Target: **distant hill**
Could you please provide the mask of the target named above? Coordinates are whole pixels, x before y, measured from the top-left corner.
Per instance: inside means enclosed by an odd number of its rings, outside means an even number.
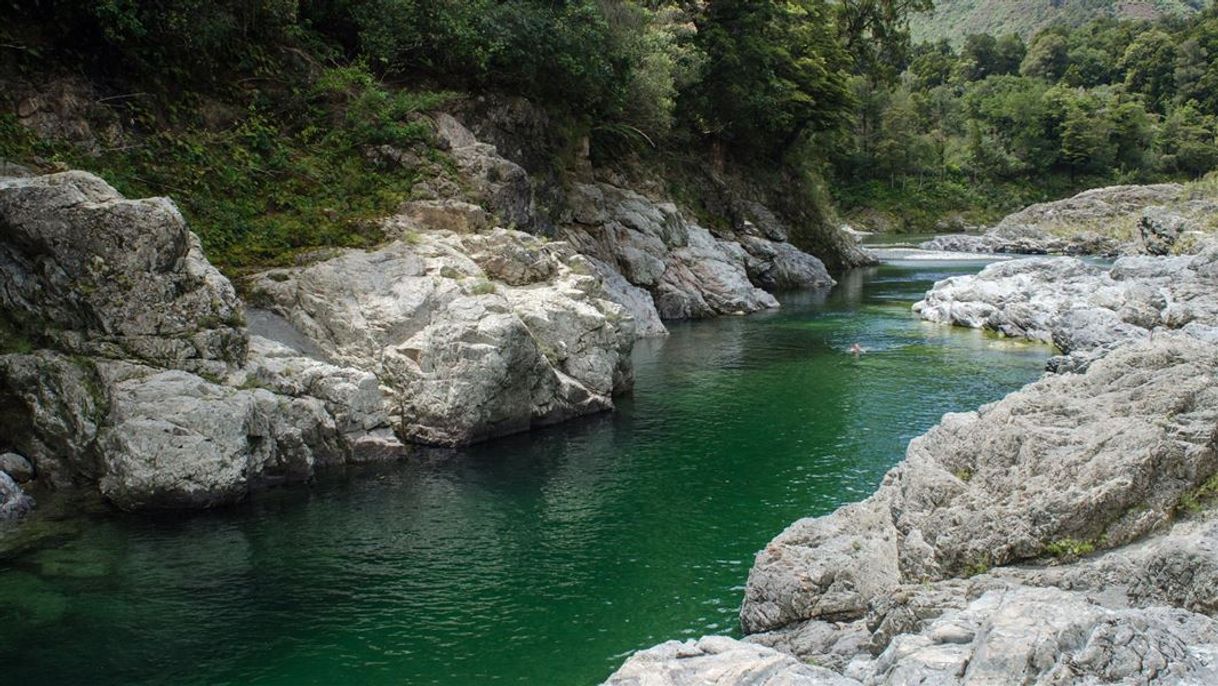
[[[1056,23],[1076,25],[1098,18],[1109,17],[1152,19],[1165,15],[1194,13],[1207,6],[1210,0],[937,0],[935,11],[911,17],[911,30],[915,41],[946,39],[958,46],[969,33],[987,33],[996,34],[1017,33],[1027,39],[1046,26]]]

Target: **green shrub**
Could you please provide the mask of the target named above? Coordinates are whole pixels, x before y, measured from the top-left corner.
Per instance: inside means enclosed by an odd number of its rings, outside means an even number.
[[[1094,542],[1090,541],[1082,541],[1072,538],[1067,537],[1051,542],[1045,546],[1045,553],[1050,556],[1060,559],[1073,559],[1089,555],[1095,551],[1096,547]]]
[[[178,203],[211,260],[228,272],[238,272],[248,268],[290,264],[297,253],[319,247],[369,247],[384,238],[377,222],[405,202],[421,170],[372,163],[368,148],[379,144],[430,146],[431,126],[423,119],[409,117],[445,102],[448,93],[396,91],[383,87],[361,66],[324,71],[303,100],[292,108],[250,105],[240,123],[220,131],[192,125],[181,130],[163,128],[142,137],[137,144],[92,155],[70,145],[40,141],[10,114],[0,114],[0,156],[20,162],[40,158],[49,164],[93,170],[129,197],[169,195]]]
[[[469,287],[469,294],[474,295],[486,295],[495,293],[497,289],[496,285],[491,281],[483,279]]]

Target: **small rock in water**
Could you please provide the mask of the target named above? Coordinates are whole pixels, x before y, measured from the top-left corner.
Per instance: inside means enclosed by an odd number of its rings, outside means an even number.
[[[34,469],[30,462],[22,456],[16,453],[10,452],[0,454],[0,470],[6,473],[19,483],[24,483],[34,478]]]
[[[25,494],[18,484],[6,473],[0,471],[0,521],[21,517],[34,508],[34,500]]]

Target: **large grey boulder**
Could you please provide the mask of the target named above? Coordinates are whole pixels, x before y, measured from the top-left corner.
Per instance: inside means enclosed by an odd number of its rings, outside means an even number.
[[[887,475],[876,495],[827,517],[797,521],[759,554],[749,578],[741,619],[746,632],[767,631],[810,619],[837,620],[863,617],[872,602],[904,583],[963,575],[1045,555],[1060,541],[1082,541],[1095,548],[1109,548],[1134,541],[1167,522],[1183,500],[1218,471],[1214,429],[1218,422],[1218,395],[1213,382],[1218,366],[1218,349],[1185,336],[1164,334],[1152,342],[1124,345],[1092,365],[1084,375],[1050,376],[974,413],[947,415],[941,424],[911,443],[904,462]]]
[[[674,249],[655,291],[656,304],[661,317],[668,319],[703,318],[725,313],[752,312],[778,307],[778,302],[772,295],[752,284],[748,279],[746,254],[739,244],[718,239],[705,229],[694,226],[687,229],[687,244]]]
[[[241,307],[231,284],[202,257],[198,242],[168,199],[127,200],[92,174],[70,173],[0,179],[0,317],[17,328],[33,351],[0,354],[0,431],[6,446],[26,456],[41,485],[56,488],[96,488],[122,509],[209,507],[238,500],[256,485],[311,478],[314,467],[401,456],[404,448],[395,435],[375,376],[319,360],[318,350],[302,350],[257,337],[252,353]]]
[[[821,288],[834,283],[825,266],[819,259],[794,247],[790,243],[742,234],[739,238],[740,244],[748,254],[746,268],[750,281],[765,290],[776,291],[809,288]]]
[[[131,510],[212,507],[239,501],[256,487],[286,481],[301,481],[312,477],[316,467],[347,463],[368,431],[353,432],[351,426],[339,426],[334,415],[350,420],[350,403],[343,405],[342,398],[357,389],[342,389],[348,380],[322,374],[315,376],[316,383],[331,390],[332,406],[312,395],[290,395],[256,387],[240,388],[213,382],[182,370],[162,370],[125,363],[102,363],[99,368],[110,392],[110,412],[97,440],[102,473],[98,486],[103,495],[121,508]],[[291,381],[273,379],[270,385],[282,387]]]
[[[112,374],[136,374],[129,378],[116,378],[112,388],[113,407],[109,425],[102,432],[100,438],[104,474],[99,482],[102,494],[122,508],[131,510],[177,507],[209,507],[236,501],[246,494],[250,479],[260,473],[275,454],[270,407],[274,402],[271,393],[239,390],[215,384],[187,372],[173,370],[119,369]]]
[[[95,175],[75,171],[43,176],[0,178],[0,309],[13,321],[22,322],[39,341],[79,354],[139,359],[155,364],[215,368],[244,360],[245,338],[241,330],[240,303],[230,283],[203,258],[199,243],[172,202],[164,198],[128,200]]]
[[[581,252],[622,277],[614,290],[640,321],[698,318],[742,312],[746,313],[777,307],[778,303],[767,290],[828,287],[833,282],[822,262],[785,242],[785,232],[773,227],[766,232],[749,222],[743,233],[719,235],[686,220],[674,204],[653,201],[642,194],[605,183],[577,184],[568,193],[571,213],[560,229],[563,237]],[[640,291],[651,294],[650,309]],[[639,330],[649,332],[659,327],[645,326]]]
[[[263,305],[285,318],[333,362],[374,374],[390,394],[391,417],[407,439],[430,444],[461,445],[612,407],[612,396],[631,387],[629,354],[634,340],[633,320],[604,291],[592,265],[562,242],[549,242],[521,232],[498,229],[486,234],[460,234],[436,230],[407,233],[409,240],[396,241],[374,251],[351,251],[308,267],[268,272],[253,279],[250,287]]]

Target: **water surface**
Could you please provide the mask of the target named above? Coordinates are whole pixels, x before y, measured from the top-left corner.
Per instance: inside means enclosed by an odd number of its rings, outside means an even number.
[[[40,684],[592,684],[606,677],[630,651],[670,638],[737,632],[736,616],[752,555],[791,521],[867,497],[907,444],[947,411],[966,410],[999,397],[1038,376],[1048,351],[1042,347],[919,322],[908,308],[937,278],[978,270],[979,263],[918,261],[854,271],[832,293],[789,295],[781,312],[676,325],[668,339],[639,342],[636,353],[637,388],[617,412],[464,450],[423,454],[407,463],[323,478],[315,485],[270,491],[235,509],[178,519],[154,520],[104,513],[71,520],[67,532],[20,556],[0,560],[0,658],[5,684]],[[869,351],[857,360],[845,351],[856,341]]]

